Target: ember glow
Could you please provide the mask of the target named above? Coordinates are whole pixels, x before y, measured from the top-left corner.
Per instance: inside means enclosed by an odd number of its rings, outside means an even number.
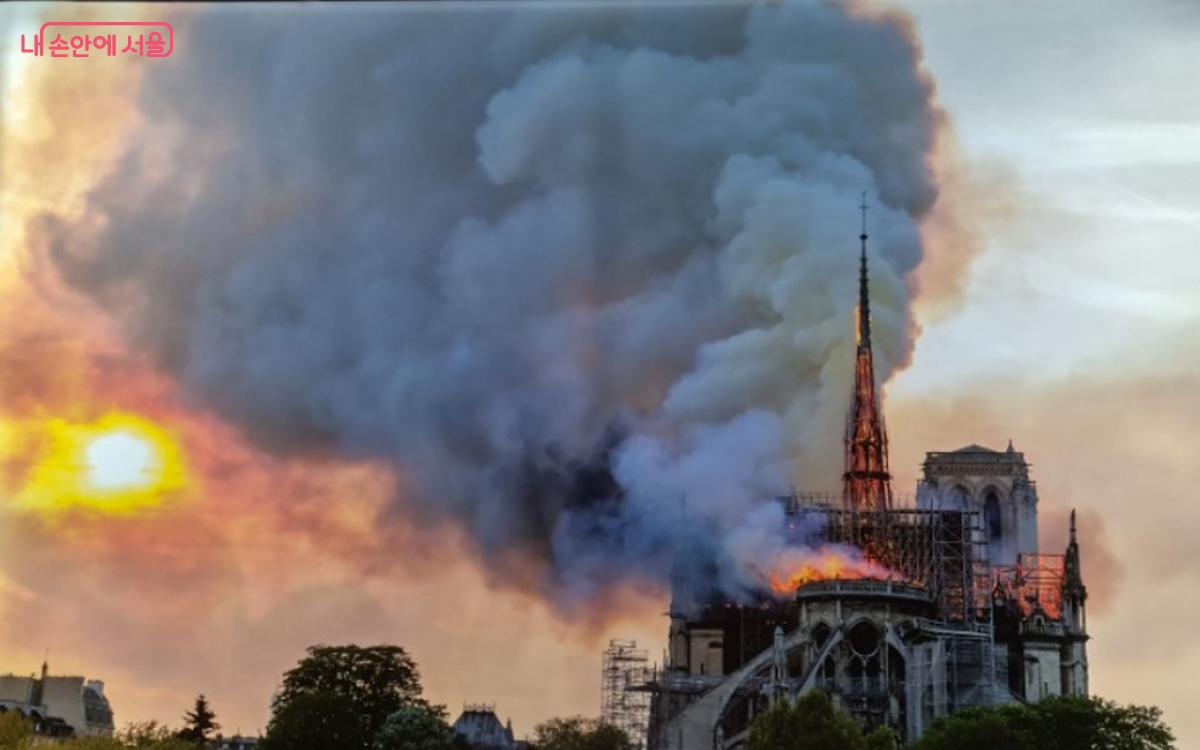
[[[782,558],[779,564],[767,577],[773,592],[780,596],[788,596],[801,586],[821,580],[897,580],[903,578],[898,573],[866,557],[855,548],[843,546],[823,546],[814,550],[792,550]]]

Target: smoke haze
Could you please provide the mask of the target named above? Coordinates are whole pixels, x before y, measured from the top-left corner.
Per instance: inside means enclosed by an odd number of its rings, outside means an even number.
[[[89,195],[81,216],[41,215],[32,247],[117,320],[124,336],[182,382],[190,404],[217,412],[260,446],[285,457],[341,457],[390,464],[404,480],[387,514],[464,528],[472,549],[506,580],[541,590],[569,608],[629,579],[660,585],[680,548],[698,555],[694,569],[718,566],[718,585],[734,596],[753,584],[735,543],[775,522],[758,505],[789,486],[829,487],[840,466],[837,441],[848,391],[858,195],[870,201],[873,313],[881,378],[912,353],[911,275],[923,257],[918,225],[939,193],[931,163],[940,116],[907,23],[826,3],[747,8],[738,6],[558,8],[519,5],[451,13],[425,5],[399,14],[369,7],[230,18],[218,10],[183,23],[188,52],[144,75],[136,118],[114,170]]]

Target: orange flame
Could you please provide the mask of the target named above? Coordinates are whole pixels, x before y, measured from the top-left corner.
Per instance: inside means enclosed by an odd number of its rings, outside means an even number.
[[[1062,610],[1062,590],[1064,574],[1064,561],[1062,555],[1021,554],[1016,566],[998,566],[993,569],[995,587],[1015,601],[1023,617],[1030,617],[1039,609],[1052,619],[1060,619]]]
[[[791,550],[783,556],[776,568],[766,576],[774,593],[781,596],[791,595],[797,588],[813,582],[825,580],[892,580],[902,578],[899,574],[883,565],[868,559],[854,548],[826,546],[813,550]]]

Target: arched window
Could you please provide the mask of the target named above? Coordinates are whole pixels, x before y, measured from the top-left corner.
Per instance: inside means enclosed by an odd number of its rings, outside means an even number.
[[[831,632],[831,627],[823,622],[816,624],[812,631],[812,638],[818,649],[824,646],[825,641],[829,636]]]
[[[849,630],[848,637],[851,646],[855,653],[863,657],[871,656],[878,650],[879,640],[879,632],[873,625],[866,621],[860,621]]]
[[[833,680],[836,675],[836,663],[833,656],[829,656],[824,661],[821,668],[822,676],[827,680]]]
[[[970,493],[967,488],[961,485],[956,485],[951,492],[951,508],[957,510],[965,510],[969,509],[970,497]]]
[[[988,534],[989,541],[998,541],[1001,537],[1003,533],[1003,527],[1002,516],[999,497],[994,489],[990,489],[985,493],[984,512],[984,517]]]
[[[881,674],[882,670],[880,659],[875,655],[867,660],[865,667],[866,674],[870,677],[876,678]]]

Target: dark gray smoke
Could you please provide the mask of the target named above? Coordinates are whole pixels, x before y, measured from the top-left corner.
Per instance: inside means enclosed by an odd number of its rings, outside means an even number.
[[[214,408],[271,450],[388,458],[410,485],[397,511],[459,522],[487,559],[542,560],[540,585],[564,600],[578,600],[630,576],[662,581],[673,549],[694,550],[727,593],[755,586],[754,558],[778,550],[779,511],[764,499],[795,484],[824,486],[839,470],[840,423],[848,390],[860,191],[867,190],[871,213],[874,319],[883,374],[911,351],[908,275],[922,258],[916,224],[937,197],[929,158],[938,118],[915,45],[897,19],[860,17],[835,4],[779,6],[462,5],[212,9],[181,25],[177,54],[148,72],[137,103],[142,120],[116,170],[91,198],[88,219],[76,224],[45,216],[42,245],[69,281],[115,310],[133,342],[178,376],[201,405]]]

